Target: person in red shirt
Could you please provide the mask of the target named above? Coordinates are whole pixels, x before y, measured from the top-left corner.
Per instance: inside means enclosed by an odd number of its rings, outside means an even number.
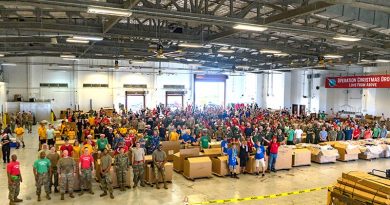
[[[22,181],[22,176],[20,170],[20,165],[18,161],[17,162],[17,157],[14,153],[11,157],[12,161],[9,163],[7,165],[8,184],[9,190],[9,196],[10,204],[18,203],[24,201],[21,199],[17,198],[19,194],[20,190],[20,184],[23,180]]]
[[[358,125],[355,125],[355,127],[352,134],[354,140],[358,140],[360,136],[361,132],[361,130],[360,130]]]
[[[282,143],[277,142],[277,138],[278,137],[274,136],[271,142],[265,138],[263,136],[263,140],[270,144],[268,145],[269,155],[269,163],[268,167],[270,171],[275,172],[276,172],[275,165],[277,158],[278,153],[278,149],[281,144]]]
[[[72,155],[73,153],[73,147],[70,143],[69,145],[69,139],[67,138],[65,138],[65,144],[60,147],[61,152],[64,152],[62,151],[67,150],[69,155],[70,156],[74,156]]]
[[[81,191],[79,194],[80,196],[84,194],[84,190],[87,189],[89,190],[89,193],[93,195],[94,193],[92,190],[92,176],[94,172],[94,159],[90,153],[89,152],[88,148],[86,148],[82,151],[84,152],[83,155],[80,156],[79,161],[80,179]]]
[[[125,145],[130,148],[130,147],[134,147],[133,146],[134,135],[130,133],[130,134],[127,135],[124,139]]]
[[[364,139],[371,139],[372,137],[372,133],[371,129],[370,129],[367,127],[366,126],[364,133]]]

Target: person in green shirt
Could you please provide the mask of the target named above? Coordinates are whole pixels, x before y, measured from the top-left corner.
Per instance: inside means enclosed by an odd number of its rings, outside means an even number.
[[[202,150],[204,149],[208,149],[209,147],[209,142],[211,141],[209,137],[207,135],[207,130],[204,130],[203,133],[202,137],[200,139],[200,143]]]
[[[50,184],[49,175],[50,177],[52,172],[51,168],[51,164],[50,160],[46,158],[46,153],[44,152],[40,152],[40,158],[34,162],[33,166],[33,170],[35,178],[36,184],[36,193],[38,197],[38,201],[41,201],[41,189],[43,185],[46,193],[46,197],[49,201],[51,199],[50,194]]]
[[[288,136],[287,141],[287,145],[294,145],[294,140],[295,130],[293,129],[289,129],[287,133]]]
[[[100,137],[97,141],[98,150],[102,152],[103,152],[106,147],[108,143],[108,141],[104,134],[100,134]]]
[[[380,133],[381,133],[381,129],[379,128],[378,124],[376,124],[374,129],[373,130],[373,137],[374,139],[378,138]]]

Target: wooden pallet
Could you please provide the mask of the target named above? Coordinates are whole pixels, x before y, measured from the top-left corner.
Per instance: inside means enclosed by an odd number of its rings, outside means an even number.
[[[195,181],[195,179],[204,179],[205,178],[210,179],[213,177],[211,176],[207,176],[201,177],[191,178],[187,176],[183,175],[186,179],[193,181]]]

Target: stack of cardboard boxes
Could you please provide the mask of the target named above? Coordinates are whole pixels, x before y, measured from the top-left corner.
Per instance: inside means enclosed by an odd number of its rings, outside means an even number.
[[[332,163],[336,162],[336,161],[339,156],[338,151],[335,149],[334,149],[328,145],[324,145],[326,146],[314,146],[310,147],[311,155],[311,161],[318,163]]]
[[[357,160],[360,152],[360,150],[358,146],[349,144],[348,142],[337,142],[333,147],[338,150],[338,152],[340,156],[338,159],[338,160],[343,161],[348,161]]]
[[[187,179],[191,179],[193,180],[197,178],[211,177],[212,175],[212,163],[209,157],[196,157],[192,158],[186,158],[184,161],[184,166],[183,177],[184,175]]]
[[[293,149],[292,166],[300,166],[311,165],[311,151],[308,149],[304,148],[300,149],[296,148],[297,149]]]

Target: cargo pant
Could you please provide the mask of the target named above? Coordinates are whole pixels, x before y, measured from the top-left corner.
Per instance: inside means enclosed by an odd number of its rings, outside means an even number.
[[[65,194],[66,190],[66,188],[68,188],[68,192],[69,194],[73,193],[74,181],[74,176],[72,172],[70,173],[61,173],[60,177],[61,181],[60,186],[60,192],[61,194]]]
[[[19,179],[13,179],[12,182],[14,182],[10,185],[8,185],[9,193],[9,197],[8,195],[9,200],[13,200],[18,197],[20,190],[20,177],[17,178]]]
[[[33,122],[32,121],[28,121],[27,124],[27,129],[30,134],[32,131],[32,126]]]
[[[55,188],[57,188],[59,184],[58,181],[58,177],[57,166],[53,167],[52,168],[52,173],[53,173],[51,177],[50,178],[50,188],[54,185]]]
[[[106,174],[101,174],[101,186],[103,191],[106,192],[107,192],[107,189],[109,193],[113,193],[112,182],[111,178],[110,173],[104,173]]]
[[[159,178],[158,174],[162,175],[161,176],[161,178],[164,183],[164,185],[166,184],[165,177],[165,168],[164,166],[160,167],[159,167],[155,164],[154,163],[154,167],[155,183],[158,184],[159,182]]]
[[[81,169],[80,181],[81,183],[81,190],[86,190],[84,189],[92,190],[92,170],[90,169]]]
[[[38,173],[36,181],[36,193],[37,195],[41,195],[41,189],[43,185],[46,193],[47,194],[51,193],[50,192],[50,186],[49,173],[45,172],[47,173]]]
[[[118,167],[116,168],[117,182],[119,187],[125,187],[126,185],[127,170],[126,168]]]
[[[133,172],[134,176],[133,183],[134,181],[134,186],[137,186],[139,181],[140,181],[141,185],[144,185],[144,165],[143,163],[139,163],[141,164],[133,165]]]

